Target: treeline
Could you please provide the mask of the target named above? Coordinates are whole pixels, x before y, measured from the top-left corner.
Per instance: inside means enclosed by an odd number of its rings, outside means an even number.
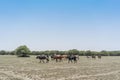
[[[85,56],[98,55],[99,54],[103,56],[120,56],[120,51],[104,51],[106,50],[102,51],[98,52],[99,51],[89,51],[91,50],[85,51],[80,51],[76,49],[71,49],[73,50],[64,51],[52,50],[48,51],[50,50],[46,51],[30,51],[29,55],[35,55],[46,54],[50,55],[57,54],[76,54],[81,56]],[[1,50],[0,53],[0,55],[16,55],[16,51],[9,51]]]

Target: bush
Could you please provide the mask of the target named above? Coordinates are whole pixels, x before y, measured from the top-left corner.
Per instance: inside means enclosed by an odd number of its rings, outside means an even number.
[[[15,51],[16,55],[19,57],[30,57],[29,54],[31,53],[28,47],[24,45],[23,46],[19,46]]]

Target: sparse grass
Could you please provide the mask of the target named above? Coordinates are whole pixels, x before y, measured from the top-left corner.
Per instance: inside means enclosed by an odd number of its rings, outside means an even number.
[[[35,56],[31,56],[30,58],[19,58],[15,56],[9,56],[3,55],[5,56],[0,56],[0,80],[120,80],[120,57],[103,57],[101,60],[97,59],[96,60],[92,59],[88,59],[85,57],[80,57],[80,59],[77,64],[71,63],[68,64],[67,61],[65,61],[57,63],[54,61],[50,61],[50,63],[39,63],[39,60],[35,59]]]

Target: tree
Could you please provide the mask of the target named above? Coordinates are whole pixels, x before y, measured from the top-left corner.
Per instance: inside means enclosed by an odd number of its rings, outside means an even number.
[[[10,51],[9,50],[8,55],[15,55],[15,51]]]
[[[68,53],[68,54],[72,54],[79,55],[79,51],[76,49],[71,49],[73,50],[69,50]]]
[[[6,55],[6,51],[2,50],[0,51],[0,55]]]
[[[81,56],[85,56],[85,51],[79,51],[79,55]]]
[[[85,52],[86,57],[87,56],[91,56],[92,54],[93,53],[89,50]]]
[[[104,50],[103,50],[100,52],[102,56],[109,56],[109,52]]]
[[[19,46],[15,51],[16,55],[19,57],[29,57],[29,55],[31,52],[27,46],[25,45],[21,46]]]

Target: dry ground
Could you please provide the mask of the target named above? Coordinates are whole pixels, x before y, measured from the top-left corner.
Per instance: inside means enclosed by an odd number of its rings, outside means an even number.
[[[0,80],[120,80],[120,57],[102,57],[102,59],[101,60],[97,59],[96,60],[92,59],[88,59],[85,57],[80,57],[80,59],[77,64],[71,63],[68,64],[67,61],[62,61],[64,62],[57,63],[54,61],[50,61],[50,63],[39,63],[39,60],[35,59],[35,56],[31,56],[30,58],[19,58],[15,56],[0,56]]]

